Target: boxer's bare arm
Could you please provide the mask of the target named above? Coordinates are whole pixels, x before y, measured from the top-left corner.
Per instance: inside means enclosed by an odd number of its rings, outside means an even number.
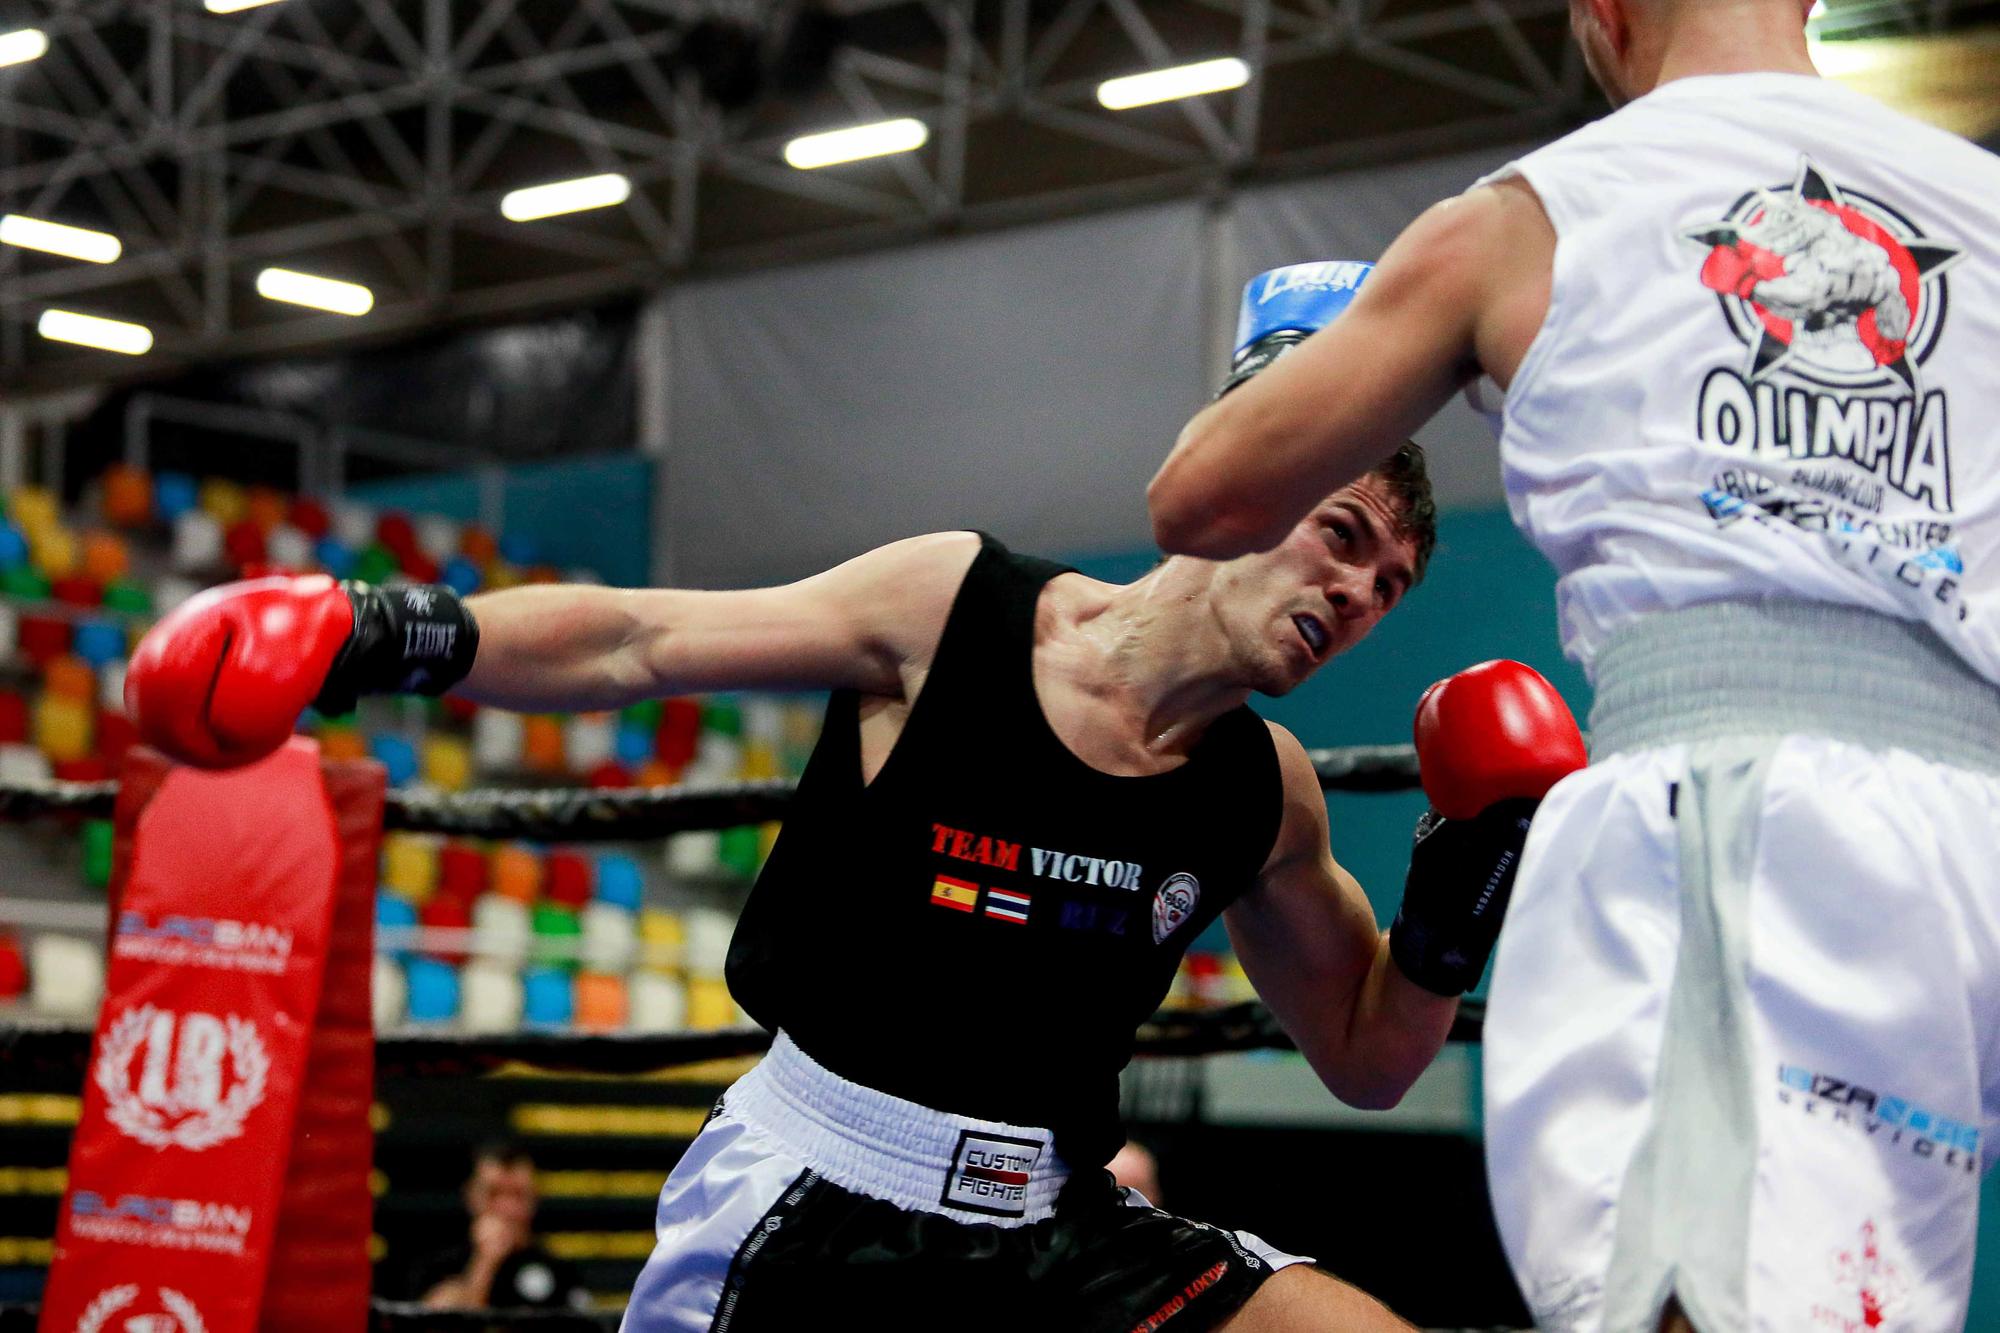
[[[1555,237],[1537,198],[1525,183],[1512,179],[1438,204],[1417,218],[1391,246],[1345,312],[1278,362],[1194,417],[1148,489],[1155,536],[1164,551],[1222,559],[1272,547],[1326,494],[1353,481],[1387,457],[1483,369],[1504,386],[1509,382],[1546,312]]]
[[[528,586],[475,596],[467,601],[480,626],[479,649],[471,672],[454,692],[477,701],[520,711],[607,709],[653,697],[727,689],[852,689],[898,699],[926,670],[961,582],[979,548],[979,538],[971,532],[946,532],[894,542],[792,585],[739,591],[629,590],[563,585]]]
[[[1329,1089],[1344,1102],[1367,1109],[1394,1105],[1441,1049],[1458,1003],[1415,986],[1396,968],[1365,893],[1330,854],[1325,800],[1306,751],[1288,731],[1272,725],[1283,773],[1286,809],[1277,843],[1256,888],[1229,908],[1224,916],[1232,942],[1251,983]]]

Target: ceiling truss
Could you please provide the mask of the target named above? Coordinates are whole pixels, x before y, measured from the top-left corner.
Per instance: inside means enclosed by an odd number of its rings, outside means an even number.
[[[114,357],[46,343],[32,333],[39,312],[54,305],[146,323],[157,336],[149,366],[338,344],[457,319],[493,317],[640,290],[687,272],[786,259],[1218,186],[1243,177],[1440,151],[1478,139],[1545,130],[1587,114],[1593,95],[1565,30],[1565,0],[837,0],[742,3],[684,0],[295,0],[219,16],[192,0],[29,0],[0,26],[42,26],[51,44],[42,60],[0,71],[0,209],[115,232],[125,249],[103,267],[0,248],[0,388],[31,392],[133,372]],[[1133,112],[1107,112],[1094,98],[1103,77],[1223,54],[1241,55],[1254,73],[1242,90]],[[917,116],[931,131],[923,151],[810,173],[783,164],[782,145],[799,132],[892,116]],[[615,209],[518,225],[501,219],[498,199],[516,186],[612,170],[634,182],[630,201]],[[367,283],[377,308],[354,321],[258,300],[250,290],[257,270],[272,263]],[[805,17],[837,25],[839,39],[807,73],[774,73],[774,53]],[[766,76],[755,98],[719,96],[710,67],[718,30]],[[1911,27],[1944,25],[1950,0],[1912,0]]]

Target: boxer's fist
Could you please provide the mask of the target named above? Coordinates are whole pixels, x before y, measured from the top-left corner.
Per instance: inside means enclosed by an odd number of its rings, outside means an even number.
[[[1505,660],[1483,663],[1431,686],[1419,703],[1414,731],[1422,781],[1433,808],[1419,821],[1401,908],[1390,932],[1390,951],[1401,972],[1413,983],[1440,995],[1453,996],[1477,985],[1500,929],[1536,805],[1556,782],[1586,763],[1582,737],[1566,706],[1546,680],[1525,665]]]
[[[443,585],[336,583],[324,576],[247,580],[210,590],[177,607],[143,639],[128,668],[125,701],[143,739],[180,762],[219,769],[254,762],[282,744],[308,703],[329,716],[350,712],[362,694],[396,692],[442,693],[466,677],[478,644],[478,626],[455,592]]]
[[[1533,669],[1512,660],[1483,662],[1431,686],[1420,699],[1415,720],[1415,743],[1423,788],[1437,812],[1449,819],[1469,818],[1497,802],[1514,798],[1540,799],[1558,780],[1586,764],[1584,743],[1573,716],[1551,684]]]
[[[1218,399],[1277,361],[1344,311],[1374,266],[1366,261],[1324,261],[1290,265],[1262,273],[1247,283],[1242,296],[1230,371],[1216,395]]]
[[[345,591],[328,576],[254,579],[213,588],[185,601],[147,632],[129,662],[124,700],[142,739],[178,761],[209,768],[228,768],[252,762],[274,751],[292,732],[300,714],[318,693],[355,627],[354,607]]]

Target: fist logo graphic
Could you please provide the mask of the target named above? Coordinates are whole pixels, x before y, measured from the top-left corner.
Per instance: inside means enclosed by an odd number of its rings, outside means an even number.
[[[1877,329],[1885,340],[1903,341],[1910,330],[1910,307],[1900,291],[1900,276],[1885,246],[1851,232],[1835,215],[1795,199],[1757,192],[1763,210],[1747,222],[1706,229],[1701,235],[1743,263],[1742,273],[1731,286],[1733,293],[1810,332],[1857,323],[1869,310],[1875,312]],[[1776,266],[1756,262],[1765,255],[1777,258]]]
[[[1905,217],[1870,197],[1834,186],[1807,160],[1789,189],[1758,188],[1745,193],[1723,217],[1683,228],[1682,238],[1707,250],[1699,280],[1718,294],[1732,329],[1751,349],[1746,378],[1754,382],[1781,369],[1825,387],[1848,390],[1876,386],[1917,389],[1917,370],[1939,328],[1944,304],[1942,273],[1961,257],[1960,247],[1925,239]]]

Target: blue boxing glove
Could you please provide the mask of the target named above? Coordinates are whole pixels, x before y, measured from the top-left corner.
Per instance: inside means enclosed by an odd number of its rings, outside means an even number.
[[[1220,397],[1264,369],[1337,316],[1345,309],[1375,265],[1364,261],[1325,261],[1285,266],[1262,273],[1245,285],[1229,374],[1216,396]]]

